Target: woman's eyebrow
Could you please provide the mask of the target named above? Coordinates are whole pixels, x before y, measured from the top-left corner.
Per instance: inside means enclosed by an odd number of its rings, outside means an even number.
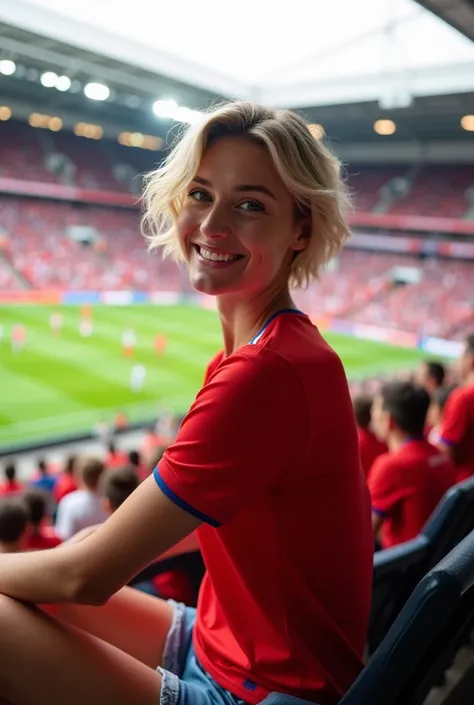
[[[241,192],[252,191],[257,192],[264,193],[276,200],[276,198],[272,192],[266,187],[262,185],[256,184],[243,184],[235,187],[235,190]],[[199,176],[195,176],[193,180],[205,186],[212,187],[212,182],[204,178]]]

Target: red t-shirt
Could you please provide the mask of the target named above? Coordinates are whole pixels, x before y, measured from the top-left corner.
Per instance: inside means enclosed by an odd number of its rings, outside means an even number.
[[[30,534],[26,543],[26,550],[42,550],[54,548],[62,543],[61,539],[57,535],[52,527],[48,526],[44,526],[38,531],[40,532]]]
[[[76,481],[72,475],[68,473],[61,473],[56,477],[58,478],[52,493],[54,501],[58,503],[66,496],[70,493],[78,489],[78,486]]]
[[[388,448],[385,442],[379,441],[375,435],[368,429],[358,428],[359,447],[362,466],[366,477],[368,477],[371,468],[376,458],[380,455],[388,452]]]
[[[205,522],[197,531],[207,571],[200,592],[194,638],[196,654],[203,667],[222,686],[251,704],[260,702],[271,690],[289,693],[327,705],[336,704],[361,670],[370,606],[373,554],[373,541],[370,517],[370,499],[359,459],[357,433],[346,379],[340,360],[305,315],[294,311],[275,314],[252,342],[225,358],[221,352],[209,366],[205,383],[181,426],[175,443],[169,447],[154,474],[159,487],[177,504]]]
[[[459,481],[474,475],[474,385],[464,386],[452,391],[445,406],[441,428],[441,441],[454,449],[454,459],[457,469],[457,476]]]
[[[418,535],[433,511],[445,493],[456,481],[454,465],[448,457],[425,440],[409,440],[396,452],[379,456],[375,461],[368,480],[372,498],[372,509],[386,519],[382,525],[381,538],[382,547],[387,548],[407,541]]]
[[[1,485],[0,486],[0,496],[10,495],[15,495],[23,491],[24,487],[22,483],[20,483],[15,480],[11,481],[8,481]]]

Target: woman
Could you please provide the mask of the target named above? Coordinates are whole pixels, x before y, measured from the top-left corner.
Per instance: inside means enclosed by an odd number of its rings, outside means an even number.
[[[285,691],[328,705],[335,703],[360,670],[371,597],[372,549],[369,500],[359,461],[356,430],[346,381],[340,361],[308,319],[292,302],[288,286],[306,284],[339,250],[349,234],[344,217],[346,201],[337,161],[310,133],[301,118],[287,111],[269,110],[250,103],[234,103],[215,110],[188,131],[162,167],[150,176],[145,193],[146,219],[153,242],[186,262],[195,289],[216,296],[223,333],[224,349],[209,365],[204,385],[181,426],[176,442],[167,450],[155,471],[99,529],[79,542],[42,553],[0,557],[0,696],[13,705],[44,703],[50,705],[208,705],[212,703],[260,702],[271,691]],[[122,588],[139,570],[196,529],[207,568],[197,613]],[[59,620],[23,603],[57,604],[49,609]]]

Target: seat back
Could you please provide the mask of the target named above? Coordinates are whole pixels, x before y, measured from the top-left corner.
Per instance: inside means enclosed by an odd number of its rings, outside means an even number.
[[[472,532],[449,553],[437,566],[426,575],[417,587],[367,666],[341,701],[340,705],[409,705],[421,705],[432,687],[439,683],[459,647],[468,639],[474,624],[474,532]]]
[[[447,491],[418,537],[412,541],[376,553],[374,559],[374,575],[372,607],[368,638],[369,654],[373,653],[383,639],[408,598],[423,576],[474,528],[474,480],[469,480],[453,487]]]
[[[429,544],[427,559],[427,563],[424,567],[426,571],[435,565],[467,535],[474,529],[474,478],[470,478],[451,488],[446,494],[427,522],[422,532],[427,537]]]

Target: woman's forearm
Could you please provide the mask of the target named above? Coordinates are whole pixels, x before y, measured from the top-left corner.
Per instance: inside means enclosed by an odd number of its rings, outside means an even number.
[[[33,552],[4,554],[0,554],[0,593],[28,602],[46,604],[64,602],[75,602],[81,590],[81,577],[78,569],[75,565],[74,546]]]

